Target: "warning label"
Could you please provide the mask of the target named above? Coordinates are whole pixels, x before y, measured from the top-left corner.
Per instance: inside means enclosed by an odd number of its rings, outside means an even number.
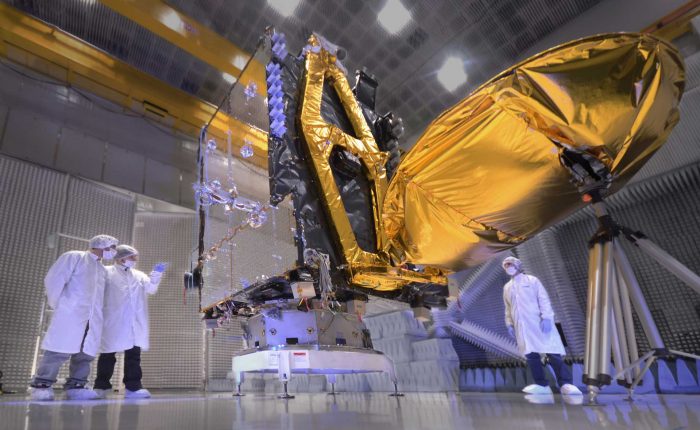
[[[310,363],[309,356],[308,352],[304,351],[294,351],[293,354],[293,364],[294,368],[306,368],[310,367]]]

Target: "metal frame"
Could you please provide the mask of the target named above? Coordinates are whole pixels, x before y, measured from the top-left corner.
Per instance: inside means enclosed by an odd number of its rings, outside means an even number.
[[[241,73],[243,66],[250,57],[249,53],[241,49],[224,37],[193,19],[173,8],[161,0],[141,0],[137,1],[117,0],[100,0],[101,3],[123,16],[147,29],[153,33],[221,71],[236,77]],[[265,80],[264,65],[255,62],[254,66],[256,71],[254,78],[257,84],[260,95],[264,96]]]
[[[232,368],[237,390],[234,396],[242,396],[241,387],[245,372],[266,373],[277,373],[284,386],[284,393],[280,394],[279,398],[287,399],[294,398],[287,392],[287,384],[294,373],[309,374],[325,374],[332,386],[331,394],[335,394],[335,375],[380,372],[387,373],[394,384],[395,390],[390,396],[403,396],[398,390],[397,386],[398,382],[393,362],[390,358],[383,354],[370,349],[308,345],[294,345],[293,347],[287,346],[272,347],[267,349],[254,349],[243,352],[232,359]]]
[[[0,56],[67,85],[83,89],[151,119],[158,121],[166,126],[194,137],[199,135],[201,125],[211,121],[208,133],[223,141],[228,131],[239,136],[245,136],[255,148],[255,156],[248,160],[259,167],[267,168],[267,133],[225,114],[212,105],[171,86],[152,76],[139,71],[132,66],[73,36],[24,13],[4,3],[0,3]]]
[[[560,148],[559,157],[560,164],[568,171],[584,202],[590,203],[599,225],[589,243],[588,296],[586,314],[586,339],[585,343],[583,383],[589,387],[589,405],[598,405],[597,398],[600,388],[604,385],[610,385],[613,379],[628,390],[628,400],[632,401],[634,390],[650,367],[657,358],[677,354],[700,360],[700,356],[667,349],[656,326],[632,267],[619,241],[620,236],[624,237],[700,294],[700,277],[648,239],[643,233],[618,225],[607,210],[604,197],[614,178],[607,165],[587,152],[553,141],[554,145]],[[640,358],[637,348],[632,311],[634,307],[651,348]],[[615,375],[608,374],[612,353]],[[644,368],[639,370],[640,363],[645,363]]]

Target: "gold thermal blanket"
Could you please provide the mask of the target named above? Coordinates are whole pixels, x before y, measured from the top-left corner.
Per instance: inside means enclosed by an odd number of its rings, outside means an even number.
[[[615,177],[610,193],[615,192],[629,180],[665,141],[679,118],[678,105],[684,86],[684,69],[680,53],[668,43],[646,34],[605,34],[571,42],[546,51],[516,65],[490,80],[432,122],[405,156],[390,184],[381,211],[387,240],[385,248],[396,263],[409,262],[459,270],[480,263],[502,250],[518,244],[581,208],[584,204],[566,169],[560,165],[558,157],[561,144],[585,151],[602,161]]]

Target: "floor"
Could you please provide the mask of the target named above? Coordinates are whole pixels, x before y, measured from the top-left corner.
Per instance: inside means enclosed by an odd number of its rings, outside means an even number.
[[[558,395],[532,398],[510,393],[409,393],[398,399],[379,393],[340,393],[335,396],[324,394],[297,394],[294,400],[280,400],[269,394],[251,394],[241,398],[234,398],[228,393],[205,394],[172,392],[154,392],[154,397],[147,400],[125,400],[116,394],[105,400],[86,402],[59,401],[40,403],[27,401],[26,397],[14,395],[0,396],[0,429],[103,429],[107,430],[126,429],[229,429],[291,429],[308,430],[439,429],[587,429],[594,428],[617,429],[700,429],[700,395],[643,395],[631,404],[618,395],[600,396],[601,407],[569,404]]]

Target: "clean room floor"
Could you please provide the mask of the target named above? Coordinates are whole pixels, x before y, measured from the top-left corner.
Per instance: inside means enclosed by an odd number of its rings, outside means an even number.
[[[241,398],[234,398],[228,393],[205,394],[167,391],[156,391],[153,398],[145,400],[125,400],[116,393],[106,400],[86,402],[57,401],[44,403],[29,402],[25,396],[9,395],[0,396],[0,429],[103,429],[107,430],[126,429],[230,429],[290,429],[307,430],[440,429],[587,429],[594,428],[617,429],[700,429],[700,395],[640,395],[633,404],[623,400],[625,396],[615,395],[600,396],[602,406],[568,405],[559,395],[539,397],[540,403],[533,403],[522,395],[507,393],[408,393],[398,400],[381,393],[342,393],[332,396],[325,394],[297,394],[294,400],[281,400],[270,394],[250,394]]]

